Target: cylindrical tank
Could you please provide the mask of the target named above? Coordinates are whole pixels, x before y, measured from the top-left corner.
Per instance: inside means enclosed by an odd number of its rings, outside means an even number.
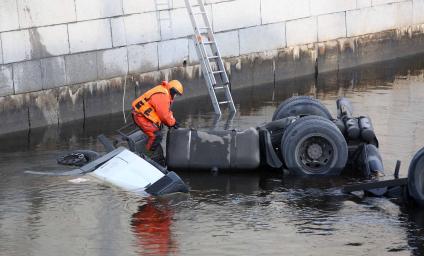
[[[345,118],[343,119],[346,129],[347,136],[351,139],[358,139],[360,135],[360,127],[359,129],[358,119],[354,118]]]
[[[350,102],[347,98],[342,97],[342,98],[337,99],[336,103],[337,107],[337,115],[339,119],[346,118],[352,118],[353,116],[353,110],[352,106]]]
[[[370,118],[365,116],[361,116],[360,118],[359,116],[359,123],[360,131],[362,139],[366,141],[367,142],[372,142],[375,138],[375,134]]]

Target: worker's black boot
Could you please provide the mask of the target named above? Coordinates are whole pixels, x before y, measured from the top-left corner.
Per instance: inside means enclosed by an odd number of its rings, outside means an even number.
[[[164,156],[162,146],[159,145],[154,151],[151,151],[151,159],[157,163],[165,167],[166,166],[166,162]]]

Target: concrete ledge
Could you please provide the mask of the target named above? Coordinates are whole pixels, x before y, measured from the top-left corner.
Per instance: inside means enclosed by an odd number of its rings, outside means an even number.
[[[259,54],[237,58],[237,60],[231,63],[230,70],[230,76],[231,88],[233,89],[267,83],[274,82],[274,78],[275,66],[274,58],[278,51],[273,51],[271,52],[267,52],[267,55]],[[205,88],[207,86],[203,85]]]
[[[4,109],[0,113],[1,126],[0,127],[0,134],[12,133],[12,132],[28,130],[30,128],[29,121],[29,112],[28,107],[29,95],[23,94],[18,95],[13,95],[4,97],[0,97],[0,109]]]
[[[53,124],[57,125],[59,123],[58,112],[58,92],[55,88],[50,90],[47,90],[35,92],[30,94],[28,107],[29,111],[29,120],[30,128],[35,128]]]
[[[122,111],[122,104],[124,93],[123,87],[124,83],[124,79],[118,78],[113,78],[115,79],[106,80],[90,83],[84,86],[84,91],[83,95],[84,99],[84,117],[87,118],[102,115],[110,114]],[[132,83],[127,83],[125,93],[125,100],[126,104],[125,107],[127,109],[131,106],[131,102],[135,99],[135,91]]]
[[[63,123],[84,118],[120,112],[124,103],[124,109],[129,109],[132,100],[143,92],[163,80],[177,79],[181,80],[185,87],[184,99],[195,97],[207,94],[205,83],[200,71],[199,65],[189,66],[168,68],[141,74],[135,74],[128,76],[124,93],[123,87],[125,83],[123,73],[115,78],[94,82],[50,89],[39,92],[23,93],[12,96],[0,97],[0,109],[4,109],[0,114],[0,120],[6,120],[4,124],[0,126],[0,134],[8,133],[51,124]],[[225,65],[230,77],[233,89],[259,84],[268,83],[278,87],[282,81],[297,77],[312,76],[319,71],[319,78],[325,72],[411,55],[424,52],[424,24],[397,30],[390,30],[358,37],[337,39],[319,43],[302,45],[276,50],[229,58],[225,60]],[[89,79],[97,79],[97,65],[103,51],[66,56],[65,61],[67,78],[71,77],[75,81]],[[49,79],[23,75],[14,78],[15,84],[17,79],[25,79],[26,87],[14,88],[21,92],[40,89],[41,83],[46,89]],[[17,69],[17,74],[27,70],[26,75],[33,73],[40,67],[40,62],[25,62],[12,65]],[[9,93],[12,87],[10,80],[11,65],[1,66],[4,70],[3,79],[8,84],[4,90]],[[61,70],[63,61],[56,57],[42,61],[41,67],[56,66]],[[151,47],[154,51],[157,44],[136,45],[135,51],[140,51],[139,56],[143,56],[143,47]],[[118,59],[114,55],[125,56],[125,46],[120,50],[123,55],[111,51],[109,60]],[[182,49],[187,50],[187,39],[183,39]],[[283,82],[292,86],[296,86],[295,82]],[[140,67],[145,64],[141,62],[133,67]],[[116,71],[112,67],[110,76]],[[72,58],[81,58],[76,61]]]
[[[58,93],[58,120],[59,124],[61,124],[76,120],[80,120],[85,118],[84,111],[84,96],[83,98],[84,86],[82,85],[74,85],[72,86],[62,87],[57,89]]]
[[[318,72],[326,72],[339,69],[339,61],[341,54],[341,48],[338,42],[337,41],[333,41],[331,42],[323,43],[319,43],[316,45],[317,49],[317,64],[316,62]]]

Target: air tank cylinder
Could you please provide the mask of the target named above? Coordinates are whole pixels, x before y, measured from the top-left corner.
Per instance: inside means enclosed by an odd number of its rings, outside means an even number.
[[[359,119],[360,134],[363,140],[364,140],[367,142],[372,142],[375,138],[376,137],[375,134],[370,118],[365,116],[360,116]]]

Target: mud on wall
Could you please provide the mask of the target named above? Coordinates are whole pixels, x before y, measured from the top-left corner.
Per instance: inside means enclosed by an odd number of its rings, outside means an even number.
[[[184,0],[171,0],[168,5],[158,0],[51,0],[37,1],[5,0],[0,2],[0,134],[116,112],[129,107],[129,102],[143,90],[163,79],[182,79],[186,86],[186,98],[207,93],[199,68],[196,54],[191,39],[192,29],[184,4]],[[233,88],[284,79],[342,68],[418,53],[424,49],[422,36],[424,19],[424,0],[301,0],[297,1],[281,0],[206,0],[207,9],[231,78]]]

